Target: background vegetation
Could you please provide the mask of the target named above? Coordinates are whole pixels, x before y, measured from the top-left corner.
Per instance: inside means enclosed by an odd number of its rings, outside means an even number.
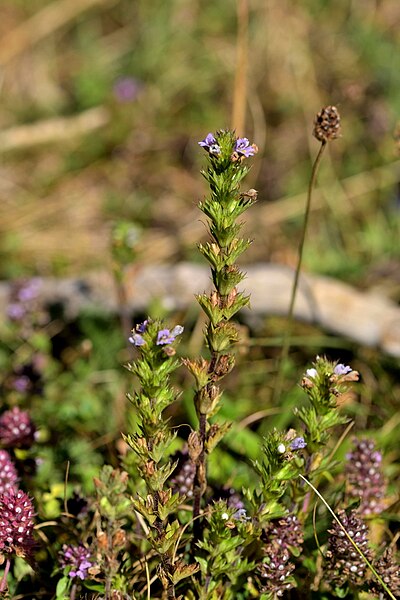
[[[196,143],[209,131],[234,125],[260,148],[246,184],[259,190],[258,203],[251,211],[245,231],[255,240],[246,256],[246,262],[271,261],[294,267],[311,164],[318,147],[311,135],[313,116],[324,104],[336,104],[342,116],[342,139],[329,146],[319,176],[319,192],[313,205],[304,269],[346,280],[361,289],[372,288],[400,302],[400,198],[399,175],[400,5],[398,0],[250,0],[246,18],[245,2],[198,0],[53,0],[2,0],[0,24],[1,95],[0,100],[0,277],[5,280],[32,276],[81,277],[93,269],[113,270],[112,230],[120,220],[136,226],[141,235],[131,259],[139,266],[156,262],[200,261],[195,244],[206,236],[196,205],[205,188],[199,173],[203,159]],[[35,457],[39,464],[35,479],[42,518],[59,518],[65,498],[64,481],[69,460],[68,493],[93,491],[93,479],[103,461],[116,465],[126,449],[119,436],[129,418],[124,393],[133,386],[131,376],[121,366],[133,357],[117,317],[93,312],[67,323],[53,306],[27,346],[22,343],[9,323],[2,322],[1,351],[3,407],[25,401],[40,432]],[[280,406],[271,401],[276,366],[284,320],[267,317],[247,332],[253,339],[241,349],[238,368],[227,380],[223,416],[240,424],[214,454],[210,467],[210,477],[247,481],[246,460],[257,457],[261,436],[274,427],[288,427],[300,393],[295,384],[317,353],[344,361],[361,373],[361,383],[346,401],[357,430],[371,431],[390,461],[391,495],[395,493],[399,470],[398,436],[400,391],[397,360],[326,334],[315,327],[297,323]],[[156,298],[148,312],[185,325],[185,337],[179,348],[180,355],[195,355],[200,351],[202,322],[194,308],[171,316]],[[195,422],[190,388],[171,414],[175,423]],[[33,383],[28,396],[15,390],[9,382],[24,371]],[[175,385],[190,387],[188,375],[179,370]],[[145,315],[131,315],[132,324],[141,320]],[[245,123],[241,117],[240,107],[245,107]]]

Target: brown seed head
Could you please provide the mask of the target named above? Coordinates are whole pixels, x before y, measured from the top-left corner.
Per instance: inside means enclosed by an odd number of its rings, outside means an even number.
[[[322,142],[328,142],[326,141],[337,139],[341,135],[340,118],[340,114],[335,106],[328,106],[323,108],[317,114],[314,120],[314,125],[313,134],[316,139]]]

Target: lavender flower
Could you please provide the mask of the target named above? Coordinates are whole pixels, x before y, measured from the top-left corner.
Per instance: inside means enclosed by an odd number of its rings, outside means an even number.
[[[17,490],[17,485],[19,478],[15,467],[8,452],[4,450],[0,450],[0,494],[8,493],[8,492]]]
[[[33,444],[35,437],[36,429],[27,411],[22,411],[17,407],[15,407],[10,410],[4,412],[0,418],[0,442],[6,447],[11,447],[28,448]]]
[[[351,372],[352,372],[352,368],[341,363],[340,363],[336,365],[334,369],[334,374],[339,375],[345,375]]]
[[[157,337],[156,345],[165,345],[173,343],[178,335],[182,333],[184,329],[182,326],[178,325],[171,331],[168,329],[163,329],[158,332]]]
[[[242,155],[247,158],[253,156],[257,151],[256,147],[254,145],[250,145],[250,141],[246,138],[238,138],[235,143],[234,150],[234,152],[236,152],[240,155]]]
[[[60,561],[63,567],[72,567],[68,573],[69,577],[73,578],[77,577],[84,581],[88,576],[88,569],[92,566],[92,562],[89,560],[91,557],[91,552],[81,544],[77,546],[69,545],[64,544],[62,550]]]
[[[364,439],[362,440],[354,440],[353,444],[353,448],[346,456],[347,462],[345,470],[349,496],[353,499],[360,500],[360,505],[356,511],[361,515],[379,514],[384,508],[384,498],[386,490],[386,485],[382,470],[382,456],[380,452],[376,451],[374,441]]]
[[[0,553],[16,554],[21,557],[30,557],[34,543],[33,536],[33,526],[34,510],[32,501],[26,493],[20,490],[11,490],[0,495]]]
[[[208,133],[205,139],[199,142],[198,143],[198,144],[206,149],[210,154],[214,154],[217,155],[221,153],[221,149],[212,133]]]
[[[128,338],[128,341],[132,344],[137,347],[143,346],[145,344],[145,340],[144,339],[141,335],[137,333],[133,333],[133,335]]]
[[[328,543],[328,549],[326,553],[327,564],[326,567],[326,579],[337,586],[342,586],[347,582],[357,585],[362,585],[364,581],[367,569],[367,565],[356,550],[346,535],[335,519],[332,524],[332,528],[329,530],[330,536]],[[366,526],[354,510],[348,514],[343,510],[338,510],[337,515],[346,530],[347,534],[351,537],[369,561],[371,561],[371,552],[368,546],[368,531]]]
[[[307,445],[303,437],[297,437],[293,439],[290,444],[290,449],[293,451],[304,449]]]
[[[119,102],[124,103],[132,102],[136,100],[139,94],[142,87],[141,83],[136,79],[132,77],[127,76],[117,79],[113,87],[113,92],[115,97]]]

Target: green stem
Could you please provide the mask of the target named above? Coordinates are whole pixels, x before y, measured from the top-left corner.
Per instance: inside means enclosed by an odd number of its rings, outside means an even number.
[[[309,184],[302,232],[298,252],[298,257],[293,285],[291,295],[286,328],[284,336],[276,383],[273,398],[275,404],[278,400],[282,392],[284,375],[284,368],[289,354],[290,344],[290,338],[292,329],[293,321],[294,308],[297,292],[303,257],[305,242],[311,208],[312,194],[314,189],[318,171],[324,150],[326,146],[326,141],[322,141],[319,151],[313,165]]]

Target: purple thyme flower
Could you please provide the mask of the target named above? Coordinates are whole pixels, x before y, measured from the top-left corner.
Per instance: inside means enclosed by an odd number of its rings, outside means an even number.
[[[263,550],[265,557],[258,569],[262,580],[262,591],[278,597],[283,596],[286,591],[294,587],[295,583],[291,575],[295,568],[295,564],[290,561],[291,555],[290,549],[297,549],[298,552],[301,551],[303,540],[303,534],[300,523],[294,515],[290,515],[275,522],[271,522],[263,534],[263,538],[266,542]]]
[[[159,331],[157,335],[157,339],[156,344],[159,345],[165,345],[170,344],[174,342],[176,337],[182,333],[184,329],[182,326],[178,325],[171,331],[168,329],[164,329]]]
[[[382,469],[382,454],[375,449],[375,444],[373,440],[364,439],[353,441],[353,448],[346,456],[347,462],[345,469],[348,493],[351,498],[360,501],[360,503],[357,509],[357,513],[363,516],[373,514],[379,514],[384,510],[385,504],[384,500],[386,492],[386,484]]]
[[[143,346],[145,344],[145,340],[144,339],[140,334],[136,333],[135,333],[130,337],[129,336],[128,341],[132,344],[137,347]]]
[[[367,565],[355,549],[338,523],[334,519],[331,529],[328,530],[330,536],[328,540],[328,548],[325,555],[326,561],[326,565],[325,576],[327,580],[338,586],[342,586],[348,581],[357,586],[361,586],[364,582],[367,569]],[[336,514],[350,537],[351,537],[368,560],[371,561],[372,557],[369,547],[367,526],[357,514],[355,510],[351,510],[347,515],[343,509],[339,509]]]
[[[8,493],[12,490],[13,491],[17,490],[18,477],[17,472],[14,465],[8,452],[4,450],[0,450],[0,494]]]
[[[141,83],[136,79],[132,77],[126,76],[124,77],[120,77],[115,83],[113,87],[113,92],[115,97],[118,101],[122,103],[126,103],[131,102],[136,100],[142,87]]]
[[[221,149],[212,133],[208,133],[205,139],[197,143],[203,147],[211,154],[215,154],[217,155],[221,153]]]
[[[339,375],[345,375],[351,372],[352,372],[352,368],[343,364],[340,363],[336,365],[334,369],[334,374]]]
[[[22,411],[17,407],[13,407],[12,409],[4,412],[0,418],[0,440],[3,445],[7,447],[29,448],[33,443],[35,438],[36,428],[31,420],[28,411]]]
[[[88,577],[88,570],[92,565],[89,559],[91,558],[91,552],[81,544],[77,546],[63,544],[63,547],[60,559],[62,566],[67,567],[72,567],[68,574],[72,578],[79,577],[82,581]]]
[[[256,153],[256,149],[252,146],[247,138],[238,138],[235,143],[234,150],[236,152],[246,157],[247,158],[252,156]]]
[[[305,448],[307,445],[303,437],[295,437],[290,444],[290,449],[293,451],[299,450]]]
[[[0,553],[16,554],[21,557],[30,556],[34,544],[33,535],[33,526],[34,510],[31,498],[22,490],[11,490],[0,495]]]

